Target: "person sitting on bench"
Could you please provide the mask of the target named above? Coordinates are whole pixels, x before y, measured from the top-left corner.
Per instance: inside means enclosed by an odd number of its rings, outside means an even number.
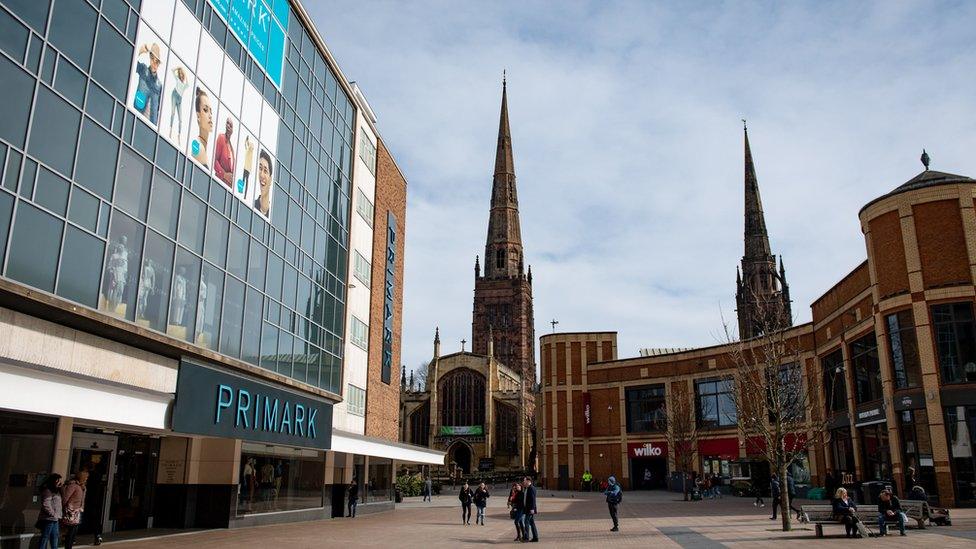
[[[890,490],[885,489],[880,494],[878,506],[878,524],[881,537],[887,535],[887,523],[892,522],[897,523],[901,537],[906,535],[906,516],[902,511],[899,500]]]
[[[833,509],[835,518],[844,523],[846,537],[850,538],[859,536],[857,525],[859,521],[859,519],[856,513],[857,507],[853,500],[849,499],[847,490],[842,487],[837,489],[833,505]]]

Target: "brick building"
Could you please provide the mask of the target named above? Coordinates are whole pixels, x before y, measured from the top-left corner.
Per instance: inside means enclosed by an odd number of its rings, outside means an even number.
[[[467,473],[485,457],[484,467],[524,468],[532,458],[532,420],[535,416],[534,389],[536,385],[531,267],[526,268],[523,255],[513,150],[507,100],[507,87],[504,81],[485,252],[484,274],[478,257],[475,262],[475,283],[472,319],[472,351],[440,357],[439,336],[435,336],[435,353],[427,368],[426,385],[417,389],[404,378],[401,394],[401,438],[405,441],[445,450],[447,464],[454,463]]]
[[[976,181],[967,177],[927,170],[863,207],[859,214],[868,258],[811,304],[812,322],[786,329],[801,345],[800,361],[807,376],[825,376],[817,407],[828,416],[830,436],[827,445],[816,445],[792,468],[798,483],[821,487],[827,468],[843,473],[844,482],[856,488],[869,481],[886,481],[901,495],[913,484],[921,485],[933,500],[945,505],[976,505],[976,459],[971,446],[976,435],[976,327],[973,314],[976,273]],[[734,422],[705,410],[701,403],[713,400],[719,409],[729,401],[724,383],[735,363],[730,360],[731,344],[620,360],[616,355],[616,332],[548,334],[540,338],[542,430],[541,458],[543,482],[552,487],[576,487],[587,468],[599,479],[615,473],[628,488],[649,468],[657,485],[674,471],[674,457],[668,451],[662,417],[667,395],[680,393],[693,400],[700,435],[695,453],[696,470],[731,477],[757,471],[749,446]],[[750,184],[748,150],[746,184]]]

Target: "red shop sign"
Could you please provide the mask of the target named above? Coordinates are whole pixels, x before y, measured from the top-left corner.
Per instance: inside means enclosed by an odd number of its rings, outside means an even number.
[[[667,442],[637,442],[633,443],[628,443],[628,457],[633,458],[662,457],[666,457],[668,448]]]
[[[711,439],[699,440],[698,444],[699,448],[699,454],[704,457],[717,457],[723,459],[736,459],[739,455],[739,447],[737,438],[723,438],[721,439]]]

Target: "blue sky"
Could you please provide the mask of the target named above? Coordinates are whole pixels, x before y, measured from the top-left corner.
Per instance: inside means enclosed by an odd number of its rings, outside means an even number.
[[[533,266],[536,336],[552,331],[548,321],[558,319],[560,331],[617,330],[620,357],[635,356],[640,347],[684,347],[715,344],[722,338],[722,317],[734,320],[734,273],[742,252],[743,143],[740,119],[747,118],[773,252],[784,256],[798,323],[810,320],[810,303],[866,258],[857,212],[866,202],[908,180],[923,168],[918,159],[924,146],[932,157],[932,169],[975,176],[976,162],[976,2],[699,2],[360,2],[344,4],[307,1],[308,9],[347,77],[359,83],[377,115],[379,129],[409,181],[402,360],[410,369],[430,359],[434,326],[441,326],[443,352],[459,351],[461,338],[470,340],[474,257],[484,249],[503,69],[508,70],[509,100],[526,261]]]

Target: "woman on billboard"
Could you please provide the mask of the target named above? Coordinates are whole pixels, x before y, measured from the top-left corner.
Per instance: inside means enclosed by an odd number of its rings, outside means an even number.
[[[197,87],[195,93],[195,100],[194,105],[198,132],[198,136],[191,141],[190,151],[194,159],[205,167],[209,167],[208,154],[208,146],[209,136],[213,128],[213,118],[211,102],[208,94],[204,89]]]
[[[265,217],[269,216],[272,179],[272,172],[273,168],[270,154],[264,150],[260,151],[258,163],[258,183],[259,181],[258,195],[254,202],[254,208],[258,209]]]

